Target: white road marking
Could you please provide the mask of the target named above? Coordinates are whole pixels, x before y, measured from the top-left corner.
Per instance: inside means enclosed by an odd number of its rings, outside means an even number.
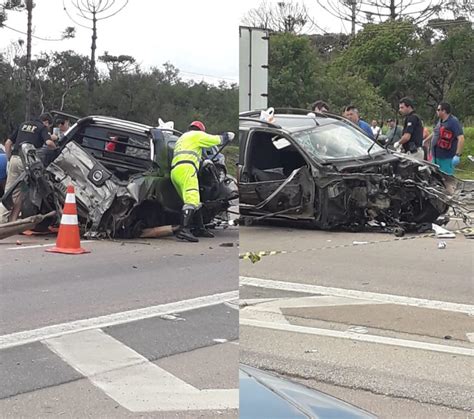
[[[474,313],[474,306],[472,305],[433,300],[395,295],[354,290],[321,286],[309,284],[293,283],[266,279],[247,277],[240,277],[240,286],[245,285],[257,287],[281,290],[317,294],[322,294],[332,296],[359,299],[369,300],[380,303],[405,305],[447,311],[465,313],[471,315]]]
[[[267,302],[263,302],[253,306],[251,309],[265,311],[278,311],[282,308],[302,308],[325,307],[329,307],[353,305],[371,305],[384,304],[380,302],[372,300],[364,300],[355,298],[328,296],[313,296],[311,297],[300,297],[279,299]]]
[[[239,408],[239,389],[216,389],[200,390],[187,383],[150,361],[127,346],[100,330],[96,329],[84,331],[46,340],[43,342],[66,362],[89,379],[92,383],[125,408],[133,412],[233,409]]]
[[[235,300],[230,301],[223,303],[228,307],[237,310],[239,309],[239,300],[237,299]]]
[[[28,246],[18,245],[15,247],[7,248],[7,250],[19,250],[30,249],[48,247],[54,246],[57,244],[53,243],[50,243],[52,244],[33,245]],[[81,241],[81,245],[83,243],[87,243],[95,241],[93,240],[87,240],[85,241]]]
[[[278,298],[253,298],[251,299],[241,299],[239,304],[241,305],[239,306],[250,306],[268,302],[279,300]]]
[[[443,345],[417,341],[371,335],[317,328],[278,323],[243,318],[241,314],[239,324],[247,326],[297,333],[309,334],[321,336],[352,340],[394,346],[425,350],[467,356],[474,356],[474,350],[468,348]]]
[[[221,304],[238,297],[238,291],[232,291],[230,292],[216,294],[160,305],[111,314],[98,317],[80,320],[54,325],[32,330],[19,332],[6,335],[0,336],[0,350],[11,347],[18,346],[71,333],[92,329],[101,328],[168,314],[174,314],[195,309]]]

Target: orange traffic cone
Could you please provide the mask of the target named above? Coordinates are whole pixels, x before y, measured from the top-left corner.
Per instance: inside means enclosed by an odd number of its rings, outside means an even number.
[[[88,253],[90,252],[80,247],[80,235],[79,231],[74,187],[70,184],[67,188],[66,198],[58,235],[55,247],[47,249],[45,250],[49,252],[71,254],[79,254]]]

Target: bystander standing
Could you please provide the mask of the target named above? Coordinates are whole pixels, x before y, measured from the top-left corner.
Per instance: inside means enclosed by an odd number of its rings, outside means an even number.
[[[377,120],[372,120],[371,124],[371,128],[372,132],[374,138],[378,138],[381,132],[381,128],[378,124]]]
[[[397,126],[397,121],[391,118],[387,119],[388,129],[386,136],[390,144],[393,144],[397,142],[401,139],[403,132],[402,127],[398,125]]]
[[[464,146],[464,135],[463,128],[459,121],[455,116],[451,114],[451,105],[446,102],[441,102],[437,108],[437,112],[439,119],[439,132],[437,140],[433,148],[433,162],[438,165],[443,172],[453,176],[455,168],[459,163]]]
[[[312,104],[311,108],[313,112],[321,112],[319,113],[329,112],[329,105],[325,102],[321,100],[317,100]]]
[[[373,133],[371,128],[369,124],[360,118],[359,112],[357,108],[358,107],[352,106],[354,105],[349,105],[344,108],[343,112],[343,116],[348,119],[353,123],[358,126],[372,139],[374,139]]]

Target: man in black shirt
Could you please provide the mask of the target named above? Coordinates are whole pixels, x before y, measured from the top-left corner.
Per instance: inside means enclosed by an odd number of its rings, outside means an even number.
[[[57,137],[49,133],[48,129],[52,122],[52,116],[48,113],[43,113],[40,117],[34,120],[26,121],[21,124],[5,142],[5,149],[9,164],[5,189],[7,191],[11,188],[20,175],[23,173],[24,169],[23,163],[19,155],[20,148],[23,143],[29,143],[38,149],[45,145],[52,150],[56,147],[55,143]],[[22,202],[20,188],[17,188],[13,195],[13,200],[14,204],[8,221],[17,221],[20,211]]]
[[[424,160],[424,154],[422,146],[423,142],[423,126],[421,120],[414,110],[414,100],[405,97],[400,100],[399,105],[399,110],[401,114],[405,116],[403,131],[403,135],[399,141],[395,146],[401,146],[403,152],[419,160]]]

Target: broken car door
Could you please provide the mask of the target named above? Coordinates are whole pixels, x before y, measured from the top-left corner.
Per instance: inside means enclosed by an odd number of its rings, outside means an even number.
[[[314,183],[309,166],[299,149],[290,138],[268,130],[257,129],[249,130],[247,138],[242,144],[245,148],[244,153],[244,162],[240,176],[240,193],[241,205],[253,213],[272,216],[282,216],[292,218],[312,218],[314,214]]]

